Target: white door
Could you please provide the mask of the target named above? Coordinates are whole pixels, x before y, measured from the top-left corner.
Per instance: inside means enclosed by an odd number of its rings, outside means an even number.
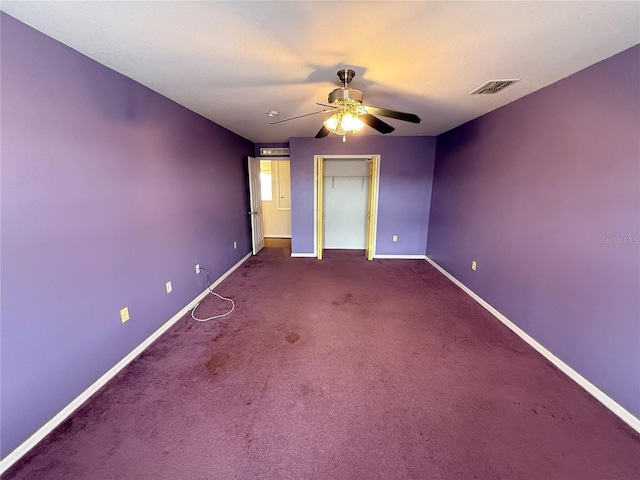
[[[324,221],[323,194],[324,190],[323,181],[323,175],[324,159],[320,157],[316,157],[316,234],[316,249],[317,259],[320,260],[323,258],[324,242]]]
[[[260,180],[260,160],[248,156],[249,188],[250,186],[250,207],[252,238],[253,254],[256,255],[264,246],[263,219]]]
[[[278,192],[278,209],[281,210],[290,212],[291,208],[290,181],[290,161],[278,161],[273,163],[277,164]]]

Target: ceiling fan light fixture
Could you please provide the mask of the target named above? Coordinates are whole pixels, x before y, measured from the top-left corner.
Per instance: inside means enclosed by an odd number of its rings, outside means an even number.
[[[362,129],[364,125],[357,116],[347,110],[342,117],[341,127],[345,131],[350,131],[353,133],[355,133]]]
[[[349,110],[342,110],[337,112],[336,112],[323,122],[323,125],[331,132],[338,135],[343,136],[347,133],[355,134],[361,129],[363,128],[364,124],[358,117],[358,116]]]
[[[335,133],[339,123],[340,119],[338,114],[334,114],[324,121],[323,124],[327,129],[334,133]]]

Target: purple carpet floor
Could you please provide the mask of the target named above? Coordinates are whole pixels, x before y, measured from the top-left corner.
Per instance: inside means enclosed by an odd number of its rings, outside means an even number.
[[[325,260],[290,258],[286,249],[266,249],[243,264],[216,289],[237,302],[236,311],[226,319],[200,324],[186,316],[4,475],[6,480],[216,479],[466,479],[610,479],[640,479],[640,436],[531,348],[423,260],[377,260],[370,262],[352,252],[328,251]],[[223,311],[226,305],[209,296],[198,312],[201,316]]]

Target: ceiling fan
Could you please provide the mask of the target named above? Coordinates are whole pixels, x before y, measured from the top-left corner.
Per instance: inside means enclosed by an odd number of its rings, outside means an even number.
[[[325,122],[315,138],[325,138],[330,132],[342,136],[345,142],[347,133],[355,134],[366,124],[384,135],[393,132],[395,128],[373,115],[377,115],[420,124],[421,119],[416,115],[362,104],[363,98],[362,92],[347,86],[355,75],[355,70],[345,69],[336,72],[343,86],[332,91],[328,96],[328,104],[320,103],[316,104],[327,108],[319,111],[272,122],[269,124],[275,124],[312,115],[323,113],[333,113]]]

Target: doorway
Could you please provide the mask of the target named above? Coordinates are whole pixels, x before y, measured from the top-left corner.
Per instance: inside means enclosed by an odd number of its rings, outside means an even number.
[[[314,233],[317,258],[322,260],[324,249],[341,249],[364,250],[367,259],[372,260],[375,250],[379,172],[379,156],[315,156],[315,223]]]
[[[253,251],[254,256],[264,247],[279,248],[290,248],[291,242],[291,208],[290,165],[288,157],[253,158],[249,157],[250,208]]]
[[[291,239],[291,200],[290,177],[290,163],[288,158],[259,158],[260,162],[261,195],[263,210],[263,233],[265,238],[280,239]]]

